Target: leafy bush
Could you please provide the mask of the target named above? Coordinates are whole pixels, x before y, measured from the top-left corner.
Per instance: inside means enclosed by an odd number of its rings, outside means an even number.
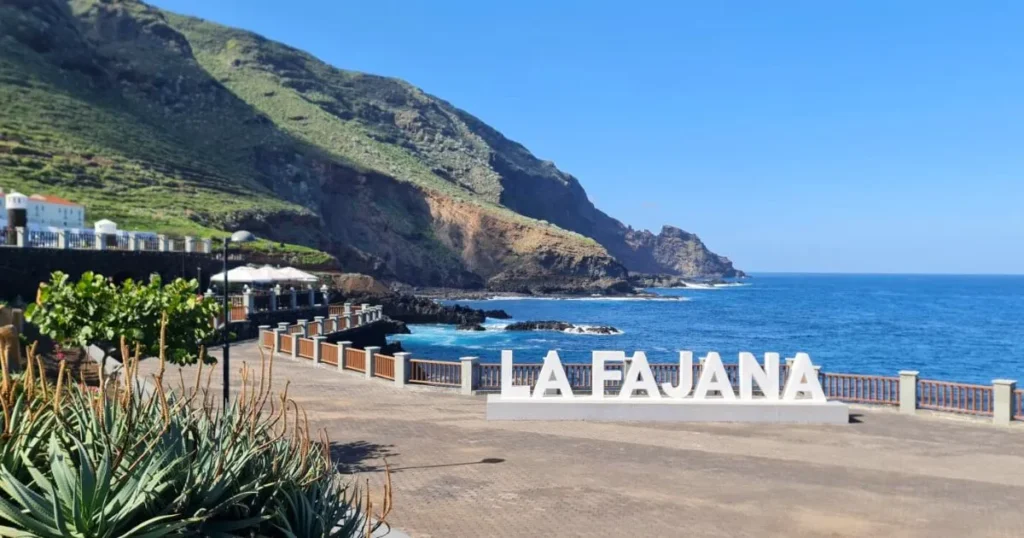
[[[165,393],[162,366],[153,389],[146,391],[136,375],[138,355],[127,361],[124,377],[93,390],[69,381],[62,363],[56,388],[38,375],[43,363],[34,358],[23,376],[9,376],[4,356],[0,400],[3,409],[0,446],[0,536],[88,537],[233,536],[349,537],[373,532],[368,497],[362,502],[355,488],[341,481],[331,461],[325,434],[313,441],[304,414],[286,394],[271,398],[272,361],[263,365],[259,381],[243,368],[243,389],[239,399],[225,412],[215,409],[206,389],[201,388],[202,365],[193,386]],[[390,510],[390,483],[385,487],[383,512],[375,519],[382,522]]]
[[[217,334],[211,322],[222,311],[217,301],[204,299],[199,293],[197,280],[177,279],[163,286],[159,276],[154,274],[146,285],[128,279],[118,286],[101,275],[86,271],[77,283],[61,272],[54,272],[49,283],[40,284],[35,305],[29,305],[25,318],[37,326],[41,332],[64,346],[86,347],[96,345],[105,350],[115,348],[118,338],[125,337],[132,348],[138,343],[147,356],[156,356],[159,352],[161,325],[166,317],[166,337],[171,362],[181,365],[194,364],[200,357],[199,348]]]

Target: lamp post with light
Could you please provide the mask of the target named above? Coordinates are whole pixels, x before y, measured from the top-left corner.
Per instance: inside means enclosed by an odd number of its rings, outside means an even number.
[[[229,243],[246,243],[256,241],[256,236],[249,231],[235,231],[230,237],[225,237],[223,241],[223,265],[224,285],[223,296],[224,322],[222,327],[223,349],[222,359],[223,361],[223,399],[224,409],[227,409],[229,402],[229,378],[230,374],[229,363],[230,345],[228,328],[230,319],[230,313],[228,289],[229,280],[228,277],[228,251]]]

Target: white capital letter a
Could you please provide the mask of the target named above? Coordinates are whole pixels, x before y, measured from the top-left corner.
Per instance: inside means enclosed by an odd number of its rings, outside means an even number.
[[[783,395],[783,400],[790,401],[797,399],[798,394],[803,393],[809,393],[812,401],[819,402],[823,402],[827,401],[817,375],[811,362],[809,355],[805,353],[798,353],[795,358],[793,365],[789,372]]]
[[[560,391],[560,397],[570,399],[574,397],[571,387],[557,352],[552,350],[546,355],[531,398],[538,399],[544,397],[546,390],[552,389],[556,389]]]

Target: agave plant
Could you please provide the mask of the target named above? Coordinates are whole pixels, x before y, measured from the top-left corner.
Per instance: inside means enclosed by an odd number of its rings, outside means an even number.
[[[391,509],[389,474],[384,493],[384,507],[373,517],[368,494],[363,501],[355,485],[340,479],[331,461],[325,432],[314,442],[303,410],[284,392],[273,398],[271,387],[273,360],[264,360],[259,374],[242,367],[243,391],[228,409],[218,409],[209,393],[210,367],[204,388],[202,365],[191,387],[182,380],[177,390],[165,390],[163,352],[160,370],[148,391],[138,378],[139,347],[133,355],[122,340],[122,357],[129,357],[118,379],[104,379],[97,390],[72,381],[62,362],[55,385],[46,380],[40,359],[30,350],[25,374],[10,375],[5,357],[1,356],[0,404],[3,412],[0,448],[0,536],[76,537],[158,537],[167,535],[337,537],[369,536],[386,518]]]

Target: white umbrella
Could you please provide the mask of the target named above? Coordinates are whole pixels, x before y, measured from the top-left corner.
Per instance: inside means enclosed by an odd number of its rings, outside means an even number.
[[[258,269],[246,266],[241,266],[230,270],[227,273],[229,284],[234,283],[245,284],[268,283],[274,280],[271,278],[267,278],[266,275],[260,273]],[[212,284],[222,284],[224,280],[224,273],[222,272],[209,277]]]
[[[313,275],[297,269],[293,267],[287,267],[281,268],[272,269],[275,276],[275,280],[291,282],[314,283],[318,281],[317,277]]]

